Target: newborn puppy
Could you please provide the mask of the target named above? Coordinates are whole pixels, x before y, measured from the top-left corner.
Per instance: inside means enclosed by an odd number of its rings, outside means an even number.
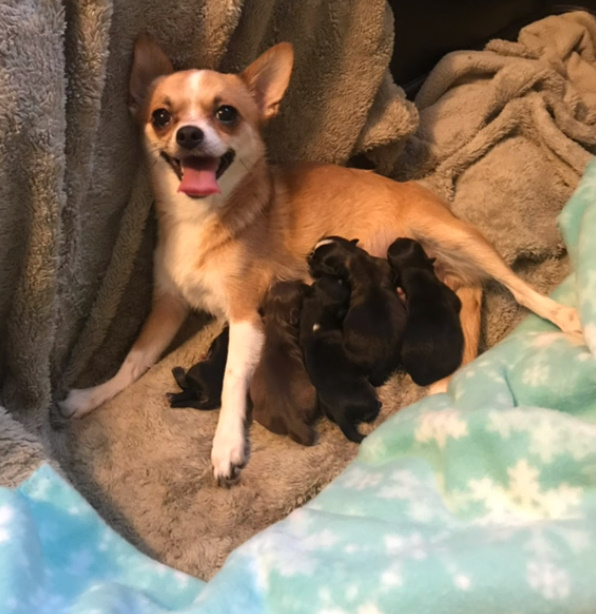
[[[172,368],[172,374],[183,392],[177,393],[168,393],[167,397],[172,408],[180,408],[189,407],[204,410],[212,410],[220,407],[224,373],[227,359],[229,336],[229,328],[227,325],[210,346],[206,358],[193,366],[187,371],[180,366]]]
[[[343,323],[343,330],[345,349],[349,360],[367,374],[372,385],[376,387],[383,385],[399,367],[401,343],[406,323],[406,311],[403,303],[398,297],[393,273],[386,260],[374,258],[356,245],[357,240],[349,241],[340,237],[328,237],[318,242],[308,260],[311,274],[315,279],[322,274],[330,274],[345,280],[352,289],[348,312]]]
[[[402,345],[401,357],[403,366],[416,384],[423,386],[429,385],[453,373],[461,364],[464,342],[460,318],[461,302],[455,293],[437,278],[433,264],[434,260],[429,258],[420,244],[414,240],[402,238],[395,241],[388,249],[388,260],[396,275],[396,281],[405,293],[407,309],[407,323]]]
[[[300,341],[303,351],[307,371],[317,391],[320,406],[329,419],[335,422],[350,442],[360,443],[364,437],[358,430],[358,424],[362,422],[371,422],[378,416],[381,406],[374,389],[369,382],[364,371],[351,362],[346,353],[343,340],[342,321],[348,309],[350,293],[349,287],[343,279],[322,274],[313,285],[305,290],[300,326]]]
[[[300,319],[304,290],[307,286],[301,282],[279,282],[269,290],[262,307],[265,338],[263,352],[250,386],[250,396],[253,404],[252,415],[255,420],[274,433],[288,436],[298,443],[307,446],[315,445],[317,438],[317,431],[311,426],[318,416],[317,395],[307,373],[298,340]]]

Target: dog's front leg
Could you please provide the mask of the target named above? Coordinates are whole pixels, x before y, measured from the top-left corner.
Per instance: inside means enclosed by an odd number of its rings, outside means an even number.
[[[91,388],[71,390],[66,398],[59,404],[62,414],[67,417],[81,417],[112,398],[135,381],[156,362],[172,340],[183,322],[188,312],[188,308],[181,298],[167,293],[160,293],[155,296],[150,314],[145,322],[138,338],[129,352],[119,370],[110,380]]]
[[[254,316],[240,320],[230,319],[228,355],[223,384],[221,409],[214,439],[211,458],[215,477],[220,484],[236,477],[246,462],[247,452],[246,419],[246,408],[248,387],[260,357],[264,341],[264,334],[261,321],[256,311]]]

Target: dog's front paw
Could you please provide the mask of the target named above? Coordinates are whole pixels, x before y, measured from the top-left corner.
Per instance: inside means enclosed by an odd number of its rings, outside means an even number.
[[[245,466],[247,458],[247,446],[244,429],[242,427],[231,429],[232,428],[222,429],[218,428],[214,438],[211,459],[215,479],[220,486],[228,486],[237,481],[240,475],[241,469]]]
[[[76,389],[70,390],[66,398],[58,403],[59,408],[62,415],[67,418],[80,418],[95,409],[101,402],[97,399],[93,388],[87,389]]]

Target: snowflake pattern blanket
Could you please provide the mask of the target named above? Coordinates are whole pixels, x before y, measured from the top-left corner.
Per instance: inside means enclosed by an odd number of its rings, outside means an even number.
[[[138,613],[187,612],[222,614],[292,613],[319,614],[462,613],[594,613],[596,602],[596,359],[596,162],[592,160],[578,189],[560,216],[560,224],[575,271],[556,293],[558,301],[579,305],[586,342],[565,335],[537,317],[530,316],[511,336],[454,376],[448,393],[429,398],[402,410],[366,439],[355,462],[313,501],[244,544],[232,554],[220,572],[207,585],[152,561],[129,546],[108,528],[85,501],[45,465],[16,491],[0,490],[0,612]]]

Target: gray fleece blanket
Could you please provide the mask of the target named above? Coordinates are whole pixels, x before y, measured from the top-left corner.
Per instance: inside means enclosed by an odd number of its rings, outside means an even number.
[[[544,292],[550,290],[567,273],[564,250],[555,225],[555,216],[572,191],[596,143],[596,21],[582,12],[548,19],[524,29],[517,44],[494,40],[484,51],[451,53],[432,73],[417,99],[421,123],[416,135],[417,112],[386,75],[392,42],[392,16],[383,2],[314,0],[297,3],[255,2],[181,2],[175,12],[161,2],[66,2],[64,12],[58,3],[31,1],[0,6],[1,40],[10,41],[0,49],[0,77],[9,85],[0,89],[0,125],[5,136],[0,146],[2,240],[0,244],[1,400],[16,419],[37,431],[66,474],[108,520],[138,547],[167,563],[207,579],[235,546],[308,499],[337,475],[357,451],[331,424],[322,423],[320,444],[308,450],[253,425],[251,459],[239,485],[228,492],[213,486],[208,457],[218,413],[167,409],[163,393],[173,388],[170,367],[198,360],[220,324],[209,324],[187,339],[205,320],[190,321],[181,344],[134,386],[82,421],[68,424],[53,414],[51,401],[69,385],[91,385],[112,374],[133,340],[148,307],[154,229],[150,195],[133,124],[126,112],[126,87],[133,39],[140,31],[151,31],[179,66],[207,66],[238,70],[275,40],[291,40],[297,47],[297,69],[281,115],[267,135],[273,160],[314,159],[345,163],[352,154],[365,151],[385,175],[420,178],[449,199],[457,213],[481,226],[512,265]],[[486,293],[485,344],[492,345],[523,315],[506,294],[489,286]],[[423,394],[403,377],[385,386],[383,418]],[[10,444],[0,439],[0,453],[7,452],[0,474],[22,475],[35,467],[43,451],[33,442],[33,455],[10,456]]]

